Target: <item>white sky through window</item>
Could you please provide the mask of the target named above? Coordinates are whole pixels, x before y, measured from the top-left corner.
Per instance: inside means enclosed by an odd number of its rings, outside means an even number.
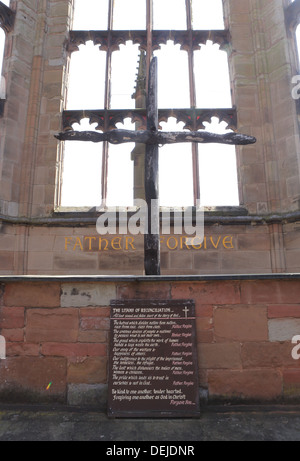
[[[125,145],[111,145],[109,149],[108,168],[108,183],[107,185],[108,189],[107,206],[124,206],[124,207],[133,205],[133,162],[131,159],[131,153],[135,146],[135,143],[129,143]],[[125,119],[124,124],[118,123],[116,128],[132,130],[136,129],[129,119]]]
[[[180,50],[180,45],[174,45],[173,41],[168,41],[166,45],[161,45],[161,49],[154,53],[158,60],[158,104],[159,108],[185,108],[190,107],[188,63],[188,57],[185,51]]]
[[[131,41],[126,43],[126,45],[120,45],[120,51],[115,51],[112,55],[112,70],[111,93],[111,108],[114,109],[130,109],[135,107],[135,101],[132,97],[134,92],[137,69],[137,64],[139,60],[139,53],[138,45],[133,45]]]
[[[99,46],[94,46],[93,41],[89,41],[84,45],[79,45],[79,51],[72,52],[70,63],[69,81],[68,90],[67,102],[66,106],[68,110],[75,109],[102,109],[104,106],[104,92],[105,76],[106,54],[105,52],[99,50]]]
[[[74,202],[79,207],[93,207],[101,204],[101,182],[102,160],[102,143],[72,141],[64,143],[63,181],[62,188],[61,206],[67,207],[74,206]],[[95,130],[94,126],[89,125],[89,119],[83,119],[80,124],[73,124],[74,130],[81,131],[87,130],[91,131]]]
[[[108,0],[75,0],[74,18],[73,27],[74,30],[106,30],[108,25]]]
[[[114,0],[114,13],[113,30],[144,30],[146,27],[146,2],[139,0]]]
[[[198,30],[204,29],[202,30],[224,29],[223,7],[222,0],[192,0],[192,13],[193,29]]]
[[[199,163],[200,185],[201,200],[204,205],[209,206],[216,206],[216,200],[218,206],[226,206],[229,204],[232,206],[239,206],[239,201],[237,183],[237,175],[236,152],[234,146],[226,145],[221,146],[217,144],[207,144],[200,147],[199,152]],[[213,117],[211,123],[204,122],[207,131],[214,132],[220,134],[224,134],[231,131],[227,129],[227,124],[224,122],[219,123],[218,119]]]
[[[219,45],[208,41],[206,45],[202,45],[200,50],[195,51],[194,57],[195,80],[197,107],[205,108],[213,107],[223,108],[228,108],[232,106],[229,72],[228,69],[228,59],[226,51],[221,51]]]
[[[154,0],[153,5],[153,25],[154,29],[161,30],[182,30],[186,29],[186,19],[185,0]]]
[[[193,180],[192,151],[190,143],[177,144],[160,146],[159,153],[159,189],[160,205],[167,207],[185,206],[187,207],[193,205]],[[176,123],[175,119],[171,117],[167,122],[162,122],[161,125],[163,131],[182,131],[184,123]]]

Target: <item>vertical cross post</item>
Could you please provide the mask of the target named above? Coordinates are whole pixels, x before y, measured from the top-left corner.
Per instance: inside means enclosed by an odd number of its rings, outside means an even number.
[[[158,144],[146,144],[145,167],[145,196],[147,205],[148,215],[147,228],[144,237],[145,275],[160,275],[160,239],[159,235],[160,231],[159,212],[159,187],[158,182],[159,178],[158,173],[158,161],[159,157]],[[157,59],[155,56],[150,63],[147,102],[147,130],[153,133],[158,132],[158,114],[157,91]]]

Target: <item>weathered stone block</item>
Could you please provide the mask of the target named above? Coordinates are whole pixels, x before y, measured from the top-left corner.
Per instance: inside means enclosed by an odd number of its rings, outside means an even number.
[[[223,282],[217,281],[215,282],[207,282],[197,283],[179,282],[173,283],[171,287],[171,294],[173,299],[194,299],[198,305],[205,304],[240,304],[240,298],[239,283],[234,281],[229,281]]]
[[[73,342],[77,340],[79,327],[79,318],[77,309],[65,309],[59,308],[57,309],[29,309],[27,312],[26,337],[26,341],[39,343],[44,342]]]
[[[226,340],[233,341],[263,341],[268,340],[267,307],[263,306],[253,307],[239,305],[241,306],[230,307],[229,306],[217,308],[214,313],[214,327],[215,337],[217,341],[222,341]]]
[[[37,307],[60,307],[60,283],[47,283],[37,282],[39,283],[31,282],[26,283],[24,282],[19,283],[17,282],[7,284],[4,295],[4,303],[6,306]]]
[[[273,318],[284,318],[289,317],[296,318],[300,318],[300,304],[280,304],[276,305],[277,304],[268,306],[268,318],[272,319]]]
[[[280,372],[276,370],[263,370],[216,370],[208,371],[209,394],[211,399],[218,398],[236,400],[260,400],[266,401],[269,400],[275,400],[281,397],[282,393],[282,378]]]
[[[300,318],[295,319],[289,318],[284,319],[272,319],[268,321],[269,337],[270,341],[291,341],[294,335],[300,335]]]
[[[290,370],[284,370],[283,373],[283,394],[285,398],[286,399],[292,401],[290,400],[296,399],[298,402],[300,395],[300,370],[298,369],[292,369]]]
[[[58,343],[54,342],[52,343],[44,343],[42,346],[41,351],[43,355],[48,356],[66,357],[70,358],[79,357],[106,357],[107,353],[107,348],[105,344],[81,343]]]
[[[198,354],[198,364],[200,368],[209,369],[241,369],[240,343],[216,343],[214,344],[203,344],[199,345]]]
[[[0,391],[11,386],[15,386],[18,388],[28,389],[40,392],[44,392],[49,382],[53,382],[51,392],[62,394],[66,391],[67,365],[67,361],[65,358],[57,357],[53,358],[47,357],[8,357],[5,361],[4,366],[1,366],[0,371]]]
[[[118,299],[170,299],[170,290],[171,288],[169,283],[163,282],[156,283],[152,282],[143,282],[141,283],[132,283],[128,284],[126,283],[118,285],[117,291],[117,295]]]
[[[243,368],[266,368],[273,369],[281,367],[291,367],[295,366],[295,362],[291,356],[292,346],[290,342],[281,343],[261,342],[250,342],[242,345],[241,352]]]
[[[24,308],[22,307],[0,307],[0,329],[10,329],[23,328],[25,319],[24,318]]]
[[[241,302],[247,304],[263,303],[272,304],[298,304],[300,297],[300,285],[299,281],[287,281],[283,280],[279,281],[262,281],[241,281]]]
[[[116,288],[115,284],[111,283],[103,284],[80,284],[75,283],[71,284],[62,284],[61,307],[74,307],[97,306],[108,306],[111,300],[116,298]]]
[[[68,383],[75,383],[79,384],[81,383],[90,384],[94,384],[105,383],[107,378],[107,372],[106,370],[107,362],[106,358],[100,357],[89,357],[85,359],[75,362],[70,363],[68,368],[68,372],[67,379]]]

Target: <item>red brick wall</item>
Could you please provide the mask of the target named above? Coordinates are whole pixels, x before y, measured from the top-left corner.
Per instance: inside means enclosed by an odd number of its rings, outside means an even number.
[[[199,373],[202,396],[206,395],[211,403],[218,400],[237,401],[283,401],[300,400],[300,361],[292,359],[292,337],[300,333],[300,277],[278,276],[262,278],[239,277],[229,280],[224,277],[200,278],[167,278],[151,281],[140,278],[114,278],[94,281],[90,278],[73,280],[63,279],[30,281],[23,278],[17,281],[2,279],[0,301],[0,334],[6,339],[6,360],[0,360],[0,401],[56,401],[72,403],[99,402],[100,394],[105,397],[107,378],[107,366],[110,310],[109,303],[111,299],[194,299],[196,305]],[[45,390],[51,381],[51,389]]]

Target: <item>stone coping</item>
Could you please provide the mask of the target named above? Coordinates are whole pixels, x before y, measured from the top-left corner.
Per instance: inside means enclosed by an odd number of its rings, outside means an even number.
[[[300,210],[291,212],[279,213],[275,213],[264,215],[251,215],[247,213],[247,210],[241,207],[211,207],[205,211],[205,224],[243,225],[259,224],[290,223],[300,221]],[[95,226],[98,218],[101,213],[91,212],[74,211],[72,212],[54,212],[52,216],[37,217],[33,218],[9,216],[0,214],[0,222],[15,225],[59,227]],[[128,210],[128,218],[135,212]],[[172,209],[171,211],[171,224],[172,222]],[[117,223],[119,222],[117,212]],[[182,208],[180,211],[184,211]]]
[[[196,282],[219,281],[235,281],[244,280],[248,281],[255,280],[300,280],[300,273],[268,273],[264,274],[232,274],[200,275],[168,275],[154,276],[120,275],[47,275],[14,275],[0,276],[0,283],[11,282],[85,282]]]

